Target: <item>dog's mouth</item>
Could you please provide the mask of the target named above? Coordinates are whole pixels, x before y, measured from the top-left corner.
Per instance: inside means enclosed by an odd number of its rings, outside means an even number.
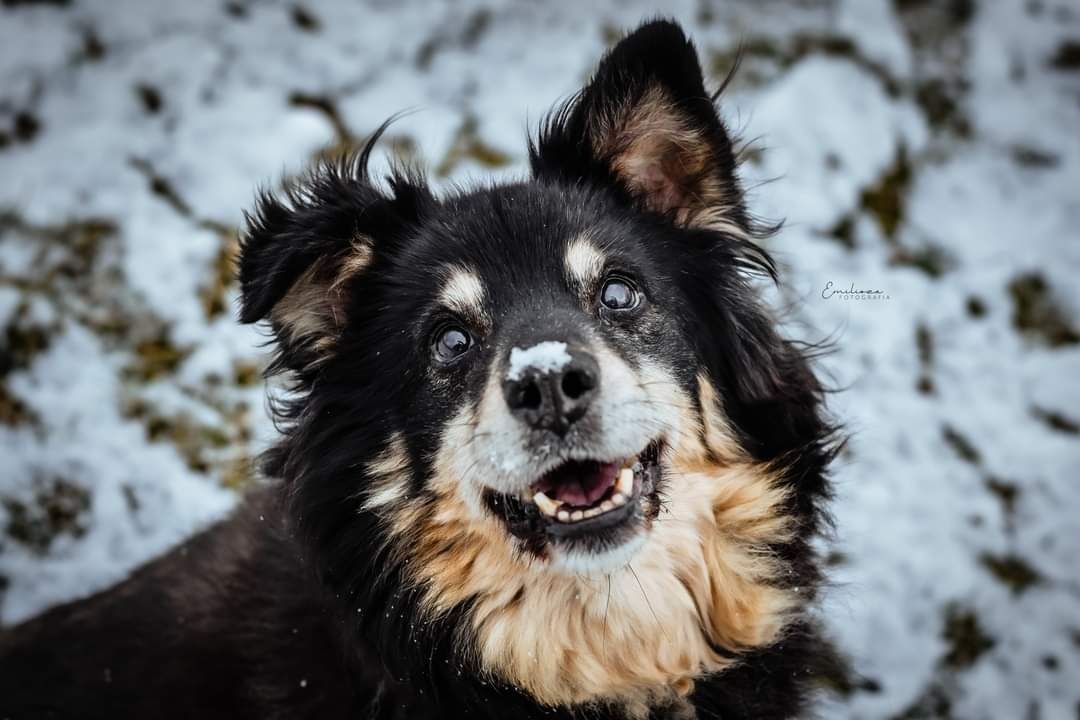
[[[523,540],[529,549],[544,554],[554,546],[556,552],[598,556],[627,544],[635,537],[645,532],[659,510],[658,491],[662,476],[661,460],[663,443],[656,439],[639,453],[617,461],[590,459],[568,460],[546,472],[530,486],[527,496],[505,495],[489,490],[486,495],[487,503],[496,515],[505,521],[511,533]]]

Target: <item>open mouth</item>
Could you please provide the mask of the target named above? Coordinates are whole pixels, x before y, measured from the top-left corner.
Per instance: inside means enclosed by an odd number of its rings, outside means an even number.
[[[598,553],[618,547],[645,530],[658,511],[658,486],[661,480],[660,460],[662,443],[657,439],[639,453],[615,462],[590,459],[569,460],[549,470],[531,485],[527,497],[489,494],[488,503],[496,515],[504,519],[513,534],[526,541],[526,546],[539,551],[551,543],[562,549],[590,553]]]

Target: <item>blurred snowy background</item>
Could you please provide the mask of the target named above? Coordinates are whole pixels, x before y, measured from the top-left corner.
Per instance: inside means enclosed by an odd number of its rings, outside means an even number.
[[[774,300],[789,310],[791,332],[812,341],[832,336],[838,351],[822,362],[832,384],[843,389],[830,406],[855,435],[836,471],[838,536],[824,547],[835,581],[822,614],[861,677],[822,707],[822,716],[841,718],[1076,718],[1080,713],[1080,73],[1080,5],[1074,0],[703,0],[664,4],[692,33],[713,82],[725,76],[740,44],[745,62],[723,104],[725,117],[750,143],[743,169],[756,213],[788,223],[768,245],[784,265],[786,286]],[[422,159],[440,181],[521,176],[525,169],[524,135],[554,102],[576,89],[618,33],[662,9],[638,2],[513,3],[479,0],[458,3],[85,0],[1,0],[0,5],[0,619],[12,624],[48,606],[104,587],[229,510],[250,478],[250,461],[272,435],[263,405],[261,334],[234,322],[236,229],[258,183],[278,183],[317,156],[354,146],[392,112],[411,108],[383,141],[384,151]],[[831,287],[882,290],[887,299],[822,297]]]

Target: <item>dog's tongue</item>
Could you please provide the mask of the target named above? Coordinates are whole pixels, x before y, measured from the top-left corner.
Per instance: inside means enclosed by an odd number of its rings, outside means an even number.
[[[617,463],[570,462],[552,471],[538,484],[540,489],[553,499],[574,507],[588,507],[598,502],[615,482],[620,467]]]

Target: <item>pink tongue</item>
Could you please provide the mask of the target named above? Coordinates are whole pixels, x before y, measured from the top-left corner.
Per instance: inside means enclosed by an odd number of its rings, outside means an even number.
[[[547,493],[557,500],[572,506],[583,507],[592,505],[599,501],[614,483],[620,467],[614,463],[600,464],[590,463],[565,468],[558,472],[558,477],[551,479],[551,489]]]

